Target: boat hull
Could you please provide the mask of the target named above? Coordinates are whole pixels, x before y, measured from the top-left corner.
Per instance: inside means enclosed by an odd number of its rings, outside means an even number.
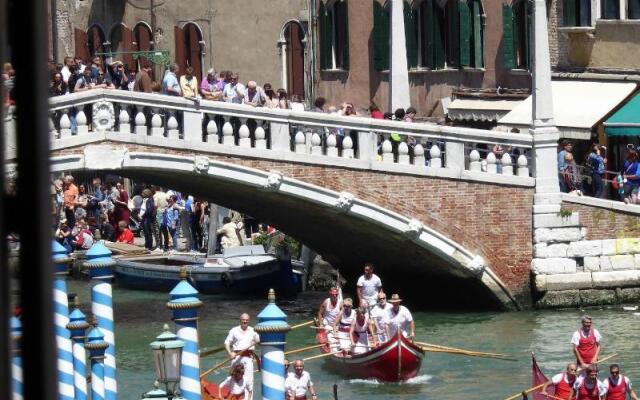
[[[400,335],[365,353],[345,357],[340,354],[325,357],[325,363],[329,369],[347,377],[367,379],[374,379],[389,382],[403,381],[415,377],[419,372],[424,356],[424,351],[403,336]],[[326,344],[326,334],[323,332],[318,335],[318,341]],[[329,347],[325,346],[322,352],[330,352]]]

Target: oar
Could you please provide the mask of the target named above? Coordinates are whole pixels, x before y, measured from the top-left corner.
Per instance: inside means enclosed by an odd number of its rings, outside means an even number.
[[[468,356],[475,357],[496,359],[508,361],[517,361],[516,359],[504,357],[503,355],[485,354],[466,351],[452,350],[433,348],[426,347],[422,347],[423,350],[427,352],[435,352],[453,354]]]
[[[291,329],[295,329],[309,325],[315,323],[315,320],[311,320],[309,321],[292,326]]]
[[[200,375],[200,379],[201,379],[212,372],[224,366],[227,362],[231,361],[236,357],[228,357],[223,361],[208,370],[201,374]],[[249,349],[243,349],[245,350],[236,351],[236,353],[241,353]]]
[[[317,348],[324,346],[325,346],[324,342],[323,344],[319,344],[305,347],[298,349],[288,351],[283,354],[286,355],[294,354]]]
[[[303,357],[303,361],[306,361],[320,358],[341,353],[343,353],[343,349],[339,351],[331,352],[318,355],[304,358]]]
[[[225,350],[225,346],[221,346],[213,349],[207,350],[201,352],[200,355],[201,358],[206,357],[211,355],[216,354],[224,350]]]
[[[414,342],[417,344],[421,346],[439,349],[448,350],[467,352],[472,353],[485,355],[490,356],[507,357],[510,355],[498,353],[483,352],[465,349],[451,347],[432,344],[424,342]]]

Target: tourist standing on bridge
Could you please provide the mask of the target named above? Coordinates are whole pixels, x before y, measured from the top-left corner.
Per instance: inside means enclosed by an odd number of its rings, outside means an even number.
[[[577,369],[576,364],[571,363],[566,366],[565,372],[554,375],[550,381],[546,382],[541,391],[542,395],[546,396],[548,395],[546,390],[549,385],[553,385],[554,389],[554,393],[553,396],[558,399],[566,400],[570,400],[571,393],[577,377]]]
[[[337,316],[333,326],[333,330],[339,342],[339,349],[349,351],[351,350],[351,344],[350,332],[351,326],[355,317],[355,313],[352,309],[353,303],[351,298],[344,298],[342,306],[342,310]]]
[[[186,68],[185,75],[181,75],[179,82],[183,97],[196,98],[198,93],[198,83],[197,79],[193,74],[193,68],[190,66]]]
[[[222,95],[222,91],[218,87],[218,82],[216,78],[215,70],[213,68],[209,69],[206,77],[202,81],[200,88],[200,94],[203,99],[217,101],[221,99]]]
[[[582,368],[587,368],[593,364],[597,363],[599,353],[601,350],[601,341],[602,337],[598,330],[592,327],[592,319],[589,315],[582,316],[582,327],[572,334],[571,343],[573,347],[573,352],[576,357],[578,365]]]
[[[632,400],[638,400],[637,396],[632,388],[632,384],[628,377],[625,376],[620,373],[620,368],[618,364],[612,364],[610,367],[610,377],[605,380],[603,384],[606,389],[606,400],[626,400],[628,393]]]
[[[223,92],[223,97],[224,101],[230,103],[241,104],[244,98],[245,88],[243,84],[239,82],[239,74],[232,74],[230,78],[230,82],[225,85]]]
[[[176,62],[170,65],[168,72],[166,72],[162,82],[162,93],[166,95],[181,96],[181,91],[179,82],[177,76],[178,71],[179,73],[179,66]]]
[[[596,366],[591,366],[586,369],[586,374],[578,377],[575,382],[570,398],[570,399],[581,400],[605,400],[606,392],[606,388],[602,382],[597,379],[598,372]]]
[[[377,275],[373,273],[375,267],[370,263],[366,263],[364,266],[364,274],[357,280],[357,293],[359,301],[359,306],[368,308],[373,307],[376,303],[378,294],[382,288],[382,284],[381,280]]]
[[[306,371],[304,371],[304,362],[301,358],[294,362],[294,373],[289,373],[285,381],[285,388],[286,400],[307,400],[307,390],[311,393],[313,399],[317,399],[317,394],[311,380],[310,374]]]
[[[374,326],[376,331],[377,341],[381,343],[386,342],[388,339],[386,335],[386,327],[388,323],[389,315],[392,305],[386,301],[386,294],[382,290],[378,293],[377,300],[377,304],[371,308],[370,314],[370,318]]]
[[[254,81],[249,81],[246,88],[243,99],[243,104],[248,105],[254,107],[262,107],[266,102],[266,95],[263,89]]]
[[[389,339],[393,337],[400,331],[406,338],[413,339],[415,335],[415,324],[412,315],[408,309],[400,304],[402,300],[398,294],[393,294],[389,301],[392,305],[388,315],[388,322],[386,327],[387,331],[387,336]]]
[[[253,389],[253,360],[255,356],[255,345],[259,343],[260,339],[258,335],[250,325],[250,317],[247,313],[243,313],[240,317],[240,325],[232,328],[229,332],[224,342],[225,347],[229,356],[232,360],[232,366],[241,365],[244,367],[244,379],[246,383],[250,398],[252,397]]]
[[[150,75],[151,73],[151,67],[148,62],[144,62],[141,67],[140,71],[136,74],[133,89],[133,91],[139,92],[150,93],[152,92],[152,80]]]

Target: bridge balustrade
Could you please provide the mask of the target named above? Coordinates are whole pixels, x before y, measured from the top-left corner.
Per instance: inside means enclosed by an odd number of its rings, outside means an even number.
[[[528,133],[510,133],[440,125],[429,123],[412,123],[287,110],[271,109],[154,94],[100,89],[50,98],[50,130],[55,149],[86,135],[105,134],[108,139],[148,144],[161,143],[166,147],[191,148],[195,150],[279,159],[285,155],[290,161],[317,162],[322,164],[361,165],[364,161],[370,168],[400,172],[434,174],[438,176],[453,175],[438,170],[463,171],[477,178],[478,174],[512,176],[514,183],[521,177],[534,176],[531,160],[532,136]],[[501,154],[492,152],[496,147],[503,149]]]

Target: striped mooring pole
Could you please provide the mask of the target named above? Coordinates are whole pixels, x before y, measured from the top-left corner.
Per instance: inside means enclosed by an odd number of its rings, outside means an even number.
[[[87,400],[86,364],[86,351],[84,345],[85,335],[85,331],[89,326],[84,315],[79,309],[79,304],[77,296],[75,299],[75,308],[70,315],[70,322],[66,325],[71,334],[71,338],[73,342],[72,346],[74,377],[75,400]]]
[[[13,343],[11,360],[12,390],[12,400],[23,400],[23,374],[21,353],[22,325],[19,319],[15,317],[11,317],[10,323],[11,335]]]
[[[52,243],[52,254],[54,266],[54,277],[53,284],[55,328],[56,335],[57,351],[58,389],[58,400],[73,400],[75,396],[74,387],[74,372],[72,346],[69,331],[66,326],[69,322],[68,297],[66,280],[68,273],[68,269],[69,263],[73,261],[68,255],[66,250],[61,244],[54,240]]]
[[[105,356],[105,351],[109,345],[104,339],[104,335],[100,328],[94,325],[94,328],[88,333],[85,348],[89,350],[91,362],[91,400],[105,400],[106,391],[105,390],[105,370],[104,366]]]
[[[92,288],[91,292],[92,306],[92,312],[97,319],[97,323],[104,335],[104,339],[108,344],[105,355],[104,364],[104,376],[105,400],[117,400],[116,370],[115,347],[114,324],[111,280],[113,279],[112,267],[115,265],[115,261],[111,258],[112,252],[101,242],[97,242],[86,252],[86,261],[83,266],[88,269],[91,280]]]
[[[286,321],[287,316],[275,303],[276,296],[274,290],[270,289],[268,293],[268,304],[258,315],[258,319],[259,323],[254,328],[260,337],[260,343],[262,355],[262,396],[263,400],[280,400],[285,398],[285,380],[284,349],[286,342],[286,333],[292,329]]]
[[[173,320],[176,325],[176,331],[178,338],[184,342],[181,364],[180,390],[182,397],[188,400],[201,400],[199,349],[197,325],[198,319],[197,310],[202,304],[198,297],[199,292],[187,282],[187,270],[183,266],[180,271],[181,280],[170,293],[170,300],[167,304],[167,308],[173,311]]]

